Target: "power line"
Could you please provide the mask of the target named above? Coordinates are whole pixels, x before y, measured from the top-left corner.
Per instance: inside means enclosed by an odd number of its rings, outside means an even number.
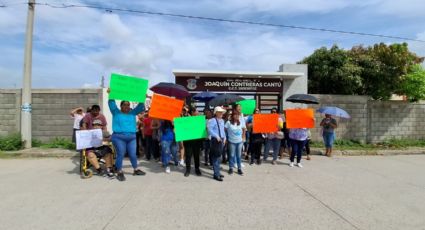
[[[268,23],[251,21],[226,19],[222,18],[217,18],[198,16],[178,14],[159,12],[136,10],[119,8],[106,7],[95,5],[81,5],[69,4],[55,5],[48,3],[36,3],[36,5],[46,6],[53,8],[89,8],[94,9],[103,10],[107,12],[124,12],[131,13],[152,15],[185,18],[189,19],[206,20],[211,21],[233,23],[263,26],[273,27],[294,29],[307,30],[319,32],[326,32],[344,34],[353,35],[374,37],[387,38],[401,40],[410,41],[421,42],[425,43],[425,40],[416,39],[404,37],[394,36],[388,35],[367,33],[350,31],[338,30],[322,28],[308,27],[291,25]]]

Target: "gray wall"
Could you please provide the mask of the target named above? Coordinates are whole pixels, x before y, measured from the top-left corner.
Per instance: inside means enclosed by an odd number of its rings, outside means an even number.
[[[309,107],[316,109],[322,106],[337,106],[346,110],[353,117],[350,119],[337,119],[339,126],[336,132],[337,138],[358,140],[364,142],[377,142],[392,138],[425,139],[425,103],[412,103],[397,101],[388,101],[384,102],[376,101],[372,101],[369,97],[363,96],[329,95],[314,95],[320,99],[320,105],[309,105]],[[102,89],[35,89],[33,92],[33,109],[32,118],[33,138],[46,141],[55,137],[62,137],[71,138],[73,121],[68,112],[73,108],[79,106],[87,107],[93,104],[97,104],[106,106],[106,93],[102,93]],[[21,90],[0,90],[0,135],[3,135],[15,132],[19,132],[20,114]],[[316,126],[312,131],[312,140],[321,141],[320,130],[319,123],[324,116],[316,112]],[[108,114],[110,110],[102,108],[106,117],[110,117]],[[295,105],[285,102],[285,107],[291,107]]]
[[[33,139],[37,139],[43,141],[47,141],[56,137],[60,137],[71,138],[72,134],[73,119],[70,117],[69,113],[72,108],[81,106],[85,108],[94,104],[102,105],[102,96],[101,89],[33,89],[32,94],[32,131]],[[0,135],[3,135],[15,132],[19,132],[20,116],[21,90],[0,90]]]

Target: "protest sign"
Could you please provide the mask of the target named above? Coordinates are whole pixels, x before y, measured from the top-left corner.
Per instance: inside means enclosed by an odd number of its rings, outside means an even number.
[[[127,100],[133,102],[141,102],[141,103],[145,102],[148,85],[148,80],[140,78],[112,73],[110,81],[110,88],[109,99]]]
[[[176,141],[181,141],[198,139],[205,138],[207,137],[206,122],[205,116],[191,116],[187,117],[179,117],[174,119],[174,127],[175,131]]]
[[[101,129],[95,129],[91,130],[80,130],[76,131],[76,149],[78,150],[95,147],[99,147],[102,146],[103,137]]]
[[[172,121],[175,118],[180,116],[183,107],[184,101],[165,96],[158,94],[154,94],[152,98],[151,105],[149,112],[149,117],[161,119],[168,120]]]
[[[246,100],[245,100],[237,102],[237,104],[240,104],[242,109],[242,113],[245,115],[249,115],[253,114],[256,107],[256,100],[254,99],[248,99]]]
[[[254,114],[253,117],[253,133],[270,133],[277,132],[278,130],[279,114]]]
[[[314,113],[313,109],[287,109],[286,112],[286,127],[289,128],[314,128]]]

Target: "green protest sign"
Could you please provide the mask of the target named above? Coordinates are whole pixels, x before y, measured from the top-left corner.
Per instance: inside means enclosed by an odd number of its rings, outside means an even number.
[[[248,115],[253,114],[256,107],[256,100],[252,99],[248,99],[246,100],[245,100],[237,102],[237,104],[240,104],[242,108],[242,112],[244,115]]]
[[[135,77],[122,75],[113,73],[112,72],[110,82],[110,88],[109,99],[127,100],[133,102],[145,102],[148,85],[148,80],[143,79]]]
[[[205,116],[191,116],[187,117],[179,117],[174,119],[174,126],[176,141],[181,141],[199,139],[208,137],[207,136],[206,124],[206,120]]]

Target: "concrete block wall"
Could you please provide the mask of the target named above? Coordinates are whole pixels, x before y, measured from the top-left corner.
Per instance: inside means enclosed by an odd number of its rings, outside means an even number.
[[[72,132],[73,120],[69,114],[71,108],[80,107],[86,108],[94,104],[98,104],[102,106],[103,102],[102,93],[102,89],[32,89],[32,133],[33,139],[37,139],[45,142],[57,137],[72,138]],[[20,132],[20,118],[21,90],[0,90],[0,135],[5,135],[13,133]]]
[[[37,90],[33,90],[32,109],[33,107],[32,116],[32,130],[33,138],[43,141],[48,141],[57,137],[72,138],[73,119],[70,117],[69,113],[72,108],[81,107],[86,108],[94,104],[102,105],[102,94],[101,89],[41,89]]]
[[[399,139],[403,138],[416,139],[425,139],[425,104],[419,103],[411,103],[399,101],[387,101],[383,102],[375,101],[368,101],[368,107],[369,121],[368,126],[369,134],[366,141],[374,143],[390,139]]]
[[[368,106],[369,97],[365,96],[334,95],[313,95],[319,99],[320,103],[319,105],[309,105],[308,107],[312,108],[317,109],[323,106],[335,106],[343,109],[351,115],[351,119],[334,118],[337,120],[338,126],[336,130],[336,137],[340,139],[359,140],[357,141],[366,142],[368,130],[367,104]],[[315,141],[322,141],[321,132],[320,122],[325,116],[322,114],[316,112],[315,115],[316,123],[315,128],[311,130],[312,134],[312,139]]]
[[[0,135],[7,135],[7,134],[19,132],[20,128],[19,123],[20,125],[20,112],[21,94],[21,90],[0,89]]]

